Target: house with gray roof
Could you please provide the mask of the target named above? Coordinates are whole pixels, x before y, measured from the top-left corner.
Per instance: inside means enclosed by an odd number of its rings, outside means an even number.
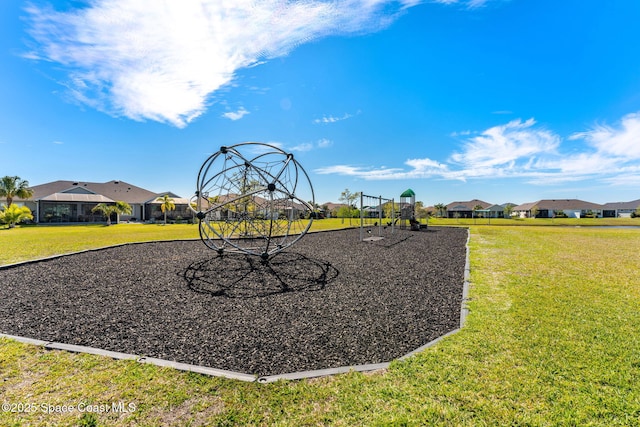
[[[493,218],[506,218],[504,217],[511,218],[507,215],[505,213],[508,207],[512,208],[517,205],[513,203],[506,203],[502,204],[498,204],[492,205],[485,209],[483,209],[482,213],[484,217]]]
[[[474,209],[476,206],[480,206],[482,210],[486,210],[494,204],[475,199],[468,201],[458,201],[452,202],[446,205],[446,210],[448,218],[470,218],[474,217]]]
[[[606,203],[603,207],[603,217],[615,218],[616,217],[631,217],[631,214],[640,208],[640,199],[628,202],[616,202]]]
[[[513,211],[523,218],[552,218],[561,212],[571,218],[580,218],[589,215],[593,215],[596,217],[602,217],[603,205],[576,199],[547,199],[523,204],[513,207]]]
[[[103,183],[60,180],[30,187],[33,192],[32,198],[24,199],[14,198],[14,203],[28,207],[32,212],[36,223],[61,223],[104,222],[106,218],[100,213],[95,213],[91,210],[99,203],[111,204],[120,201],[128,203],[132,209],[132,213],[128,215],[121,215],[120,220],[137,220],[144,221],[163,218],[157,198],[167,194],[174,199],[176,210],[169,212],[168,218],[174,219],[180,216],[184,218],[191,218],[191,212],[188,207],[188,200],[169,192],[161,193],[156,193],[123,181],[114,180]]]

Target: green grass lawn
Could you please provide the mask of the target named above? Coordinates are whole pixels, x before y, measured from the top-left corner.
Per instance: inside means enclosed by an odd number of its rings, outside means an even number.
[[[461,218],[457,219],[449,218],[434,218],[429,219],[428,224],[433,225],[469,226],[476,225],[509,226],[573,226],[577,227],[584,226],[640,226],[640,218],[527,218],[523,219],[519,218],[515,219],[475,218]]]
[[[423,425],[640,426],[640,257],[640,230],[634,229],[476,225],[471,227],[470,311],[465,328],[414,357],[392,364],[389,370],[370,373],[354,373],[309,380],[263,384],[240,382],[94,356],[46,350],[0,338],[0,402],[36,404],[39,411],[25,413],[0,412],[0,425],[136,425],[146,426],[185,425],[323,425],[354,426]],[[79,233],[78,241],[87,240],[82,245],[104,246],[114,240],[133,237],[133,231],[117,237],[119,225],[81,233],[70,227],[58,228],[54,238],[37,232],[38,249],[31,252],[32,258],[47,255],[49,246],[57,246],[64,232]],[[42,405],[94,404],[133,403],[135,411],[127,413],[44,413]],[[10,252],[33,241],[32,227],[0,232],[0,253]],[[152,226],[162,231],[138,231],[137,239],[158,239],[164,233],[196,238],[196,226]]]
[[[25,226],[12,229],[0,228],[0,265],[4,265],[28,260],[89,249],[131,242],[137,242],[158,240],[199,239],[198,225],[189,224],[156,224],[122,223],[115,225],[108,226],[96,224],[91,225],[55,226]],[[349,226],[349,220],[333,219],[313,221],[311,231],[318,231]],[[357,220],[353,220],[352,225],[360,224]]]

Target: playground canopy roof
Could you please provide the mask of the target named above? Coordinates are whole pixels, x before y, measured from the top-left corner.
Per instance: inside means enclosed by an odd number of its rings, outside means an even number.
[[[407,189],[399,196],[402,197],[412,197],[416,195],[412,189]]]

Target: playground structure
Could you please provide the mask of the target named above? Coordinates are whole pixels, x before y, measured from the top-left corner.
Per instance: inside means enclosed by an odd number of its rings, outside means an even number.
[[[268,144],[248,142],[229,146],[222,146],[220,150],[205,160],[198,174],[196,193],[191,199],[190,207],[199,219],[200,236],[205,245],[222,255],[225,251],[260,256],[264,261],[297,242],[309,229],[313,220],[312,215],[315,199],[312,185],[306,172],[291,154]]]
[[[402,193],[400,197],[400,229],[410,229],[415,231],[420,230],[420,225],[416,218],[415,211],[415,206],[416,204],[414,191],[412,189],[408,189]]]
[[[383,238],[383,232],[388,229],[393,233],[396,224],[395,211],[395,204],[394,199],[387,199],[380,196],[372,196],[366,195],[360,192],[360,240],[364,241],[379,240]],[[384,202],[388,207],[388,215],[385,214]]]

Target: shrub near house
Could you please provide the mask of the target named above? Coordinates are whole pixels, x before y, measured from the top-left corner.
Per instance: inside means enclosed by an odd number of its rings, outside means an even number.
[[[20,207],[14,204],[9,205],[11,206],[3,206],[0,212],[0,223],[7,224],[9,228],[13,228],[19,223],[25,220],[32,220],[33,216],[29,208],[24,206]]]

